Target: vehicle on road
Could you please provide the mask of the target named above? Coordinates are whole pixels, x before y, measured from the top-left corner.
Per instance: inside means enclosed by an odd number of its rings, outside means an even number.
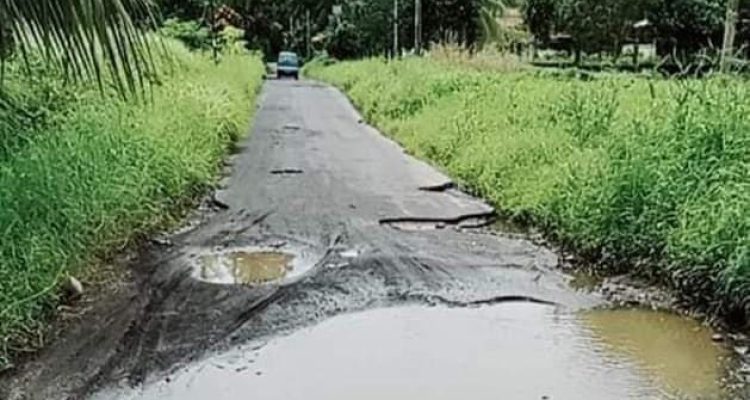
[[[277,65],[277,78],[280,79],[284,77],[292,77],[295,79],[299,79],[300,62],[297,54],[293,52],[281,52],[279,55]]]

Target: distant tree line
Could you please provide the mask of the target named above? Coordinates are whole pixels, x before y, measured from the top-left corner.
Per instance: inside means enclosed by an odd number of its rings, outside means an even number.
[[[260,49],[271,56],[283,49],[292,49],[306,56],[308,50],[308,37],[314,50],[327,50],[332,56],[340,58],[356,57],[389,53],[393,48],[394,0],[157,0],[164,18],[175,17],[183,19],[209,21],[207,10],[226,4],[243,16],[242,27],[246,34],[246,39],[251,47]],[[423,18],[422,43],[453,41],[469,47],[476,45],[491,34],[492,27],[488,24],[500,13],[506,4],[515,5],[519,0],[422,0]],[[399,0],[399,41],[401,49],[410,50],[414,43],[414,0]],[[341,14],[333,15],[334,6],[341,10]]]
[[[523,7],[526,26],[541,45],[549,44],[557,35],[564,34],[569,38],[572,50],[579,60],[582,53],[608,53],[616,57],[620,55],[623,45],[638,38],[653,40],[657,45],[657,51],[660,56],[672,56],[685,61],[703,50],[717,50],[721,47],[726,10],[726,0],[527,0]],[[747,43],[750,38],[750,28],[746,22],[750,16],[750,1],[742,0],[741,4],[740,23],[738,34],[738,44]],[[633,25],[640,21],[648,21],[649,25],[636,30]]]

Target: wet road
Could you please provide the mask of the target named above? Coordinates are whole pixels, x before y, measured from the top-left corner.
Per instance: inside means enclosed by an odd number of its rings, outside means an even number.
[[[133,281],[101,302],[61,340],[28,365],[0,392],[0,399],[201,399],[219,395],[223,399],[262,398],[266,399],[401,398],[493,398],[652,398],[659,390],[648,383],[632,365],[601,357],[576,312],[602,303],[598,297],[571,290],[567,278],[555,269],[558,259],[553,252],[516,236],[492,235],[473,227],[489,222],[494,211],[487,204],[453,189],[448,178],[429,166],[406,155],[401,148],[364,123],[345,97],[334,89],[310,82],[269,81],[264,89],[253,132],[232,159],[232,172],[214,198],[221,209],[207,215],[200,225],[171,236],[169,246],[155,245],[132,262]],[[264,259],[280,263],[255,274],[240,269]],[[265,377],[262,369],[279,371],[257,386],[249,378]],[[216,365],[234,375],[218,374],[206,365]],[[276,343],[263,362],[265,343]],[[256,279],[279,278],[260,285]],[[216,357],[232,358],[230,365]]]

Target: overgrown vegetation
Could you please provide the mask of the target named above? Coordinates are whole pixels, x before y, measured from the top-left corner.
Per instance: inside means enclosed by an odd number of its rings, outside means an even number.
[[[540,225],[553,237],[603,265],[637,272],[670,283],[688,299],[724,314],[750,311],[750,88],[743,80],[728,78],[673,81],[600,74],[583,81],[572,72],[516,72],[500,74],[427,59],[410,58],[390,63],[376,59],[326,66],[310,65],[307,73],[341,87],[371,120],[417,156],[428,159],[510,215]]]
[[[43,318],[56,304],[60,282],[100,256],[127,243],[137,235],[161,226],[192,197],[201,192],[213,180],[221,159],[230,143],[246,131],[256,92],[262,80],[264,68],[259,57],[246,54],[226,54],[218,66],[206,55],[190,52],[177,42],[165,41],[170,59],[161,61],[159,81],[152,86],[148,101],[125,100],[109,89],[103,95],[94,85],[65,83],[63,78],[43,62],[31,62],[31,73],[17,63],[6,64],[0,123],[0,231],[0,370],[9,354],[37,347]]]

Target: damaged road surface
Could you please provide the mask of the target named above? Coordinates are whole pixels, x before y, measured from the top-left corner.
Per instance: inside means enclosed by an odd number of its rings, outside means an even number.
[[[474,228],[490,223],[495,212],[489,205],[458,191],[445,175],[405,154],[399,146],[364,124],[343,94],[327,86],[306,82],[269,81],[265,88],[252,135],[242,142],[226,185],[213,199],[224,206],[193,229],[171,236],[169,246],[153,246],[131,263],[133,281],[86,312],[56,343],[0,382],[0,399],[311,399],[642,399],[666,398],[674,393],[714,399],[721,374],[722,349],[711,342],[709,332],[695,323],[688,338],[663,341],[701,349],[701,353],[684,361],[679,374],[659,374],[618,346],[600,325],[612,325],[590,310],[603,302],[597,296],[571,290],[567,277],[556,270],[558,258],[552,251],[516,237],[492,234]]]

